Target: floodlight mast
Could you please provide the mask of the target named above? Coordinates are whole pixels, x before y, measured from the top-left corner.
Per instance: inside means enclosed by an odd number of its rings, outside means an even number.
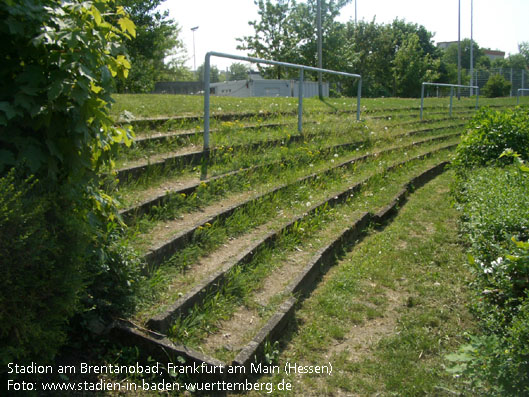
[[[317,27],[318,43],[317,41],[318,47],[318,68],[322,69],[322,34],[321,11],[321,0],[317,0]],[[322,72],[320,70],[318,73],[318,95],[320,100],[324,99],[323,98],[322,76]]]
[[[191,30],[193,33],[193,54],[194,68],[195,73],[196,71],[196,60],[195,43],[195,31],[200,27],[198,26],[194,26],[196,27],[192,27]]]
[[[460,86],[461,84],[461,0],[458,0],[458,81],[457,85]],[[458,100],[460,100],[460,88],[458,87],[457,86]]]
[[[471,28],[470,49],[470,83],[471,87],[474,83],[473,64],[473,0],[471,0]],[[470,95],[473,96],[473,88],[471,88],[470,91]],[[477,85],[477,80],[476,83]]]

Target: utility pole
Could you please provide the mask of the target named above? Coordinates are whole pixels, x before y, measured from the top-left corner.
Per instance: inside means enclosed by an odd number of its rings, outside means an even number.
[[[321,15],[321,0],[317,0],[317,24],[318,46],[318,68],[322,69],[322,38]],[[322,75],[322,73],[320,70],[318,73],[318,91],[319,99],[322,100],[323,98]]]
[[[357,24],[357,0],[355,0],[355,27]]]
[[[196,72],[196,64],[195,41],[195,31],[200,27],[198,26],[194,26],[196,27],[192,27],[191,30],[193,33],[193,54],[194,68],[194,72]]]
[[[458,0],[458,85],[461,85],[461,0]],[[460,99],[460,87],[458,87],[457,95],[458,99],[459,101]]]
[[[470,49],[470,78],[471,76],[470,85],[472,86],[478,84],[474,84],[473,63],[473,0],[471,0],[471,28]],[[473,96],[473,88],[470,88],[470,96]]]

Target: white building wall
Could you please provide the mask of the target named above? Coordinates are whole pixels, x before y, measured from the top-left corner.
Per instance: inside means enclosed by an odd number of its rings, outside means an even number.
[[[298,97],[298,93],[299,81],[295,80],[284,80],[258,79],[246,81],[233,81],[211,84],[211,94],[219,96],[250,97]],[[318,96],[318,82],[306,81],[303,84],[303,96],[306,98]],[[323,82],[323,96],[329,97],[329,83]]]

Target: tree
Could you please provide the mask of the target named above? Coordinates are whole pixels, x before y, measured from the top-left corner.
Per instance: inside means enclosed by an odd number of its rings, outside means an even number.
[[[291,19],[295,35],[299,39],[297,47],[298,57],[297,62],[305,65],[317,67],[318,63],[317,44],[318,40],[316,20],[317,16],[317,0],[310,0],[305,3],[296,4],[292,9],[291,14]],[[344,25],[336,21],[336,17],[339,15],[342,8],[352,0],[321,0],[322,50],[322,58],[323,68],[334,69],[341,69],[343,42],[341,38],[344,31]]]
[[[410,97],[416,97],[420,95],[421,89],[421,85],[423,81],[435,81],[439,76],[438,69],[439,65],[439,61],[435,62],[429,54],[423,54],[420,44],[419,37],[416,33],[411,33],[404,41],[399,49],[398,49],[393,62],[393,70],[395,78],[395,88],[397,96]]]
[[[210,83],[214,83],[219,82],[221,81],[220,72],[216,65],[210,65]],[[196,72],[199,77],[200,81],[204,81],[204,71],[205,65],[203,64],[198,67]]]
[[[114,82],[113,77],[127,77],[130,65],[122,42],[135,36],[135,26],[122,7],[115,8],[111,0],[4,0],[0,5],[0,32],[3,40],[0,82],[0,259],[2,270],[0,285],[0,366],[10,362],[45,362],[51,359],[65,338],[66,326],[75,312],[85,320],[112,302],[111,295],[124,296],[128,274],[127,266],[120,259],[120,254],[110,248],[108,236],[118,225],[112,200],[100,190],[101,171],[112,166],[111,155],[118,142],[132,143],[130,133],[122,128],[115,127],[109,113]]]
[[[418,68],[426,74],[416,76],[417,80],[423,78],[436,79],[440,76],[439,71],[441,67],[438,57],[438,52],[432,42],[433,35],[421,26],[396,19],[392,24],[377,24],[374,20],[369,23],[361,21],[356,24],[351,21],[347,23],[346,32],[344,40],[345,52],[343,57],[349,65],[346,70],[363,75],[363,96],[383,96],[402,95],[407,96],[416,91],[417,82],[411,80],[410,68]],[[349,94],[353,94],[351,82],[344,82]],[[398,82],[398,80],[405,77],[406,83]],[[411,83],[413,87],[406,88]],[[414,50],[409,50],[411,45]]]
[[[241,63],[235,62],[237,63],[232,63],[229,68],[228,80],[230,81],[241,80],[246,80],[248,76],[248,73],[250,69],[247,65]]]
[[[519,44],[519,53],[524,56],[524,57],[526,61],[526,67],[529,68],[529,41],[527,41]]]
[[[171,67],[166,64],[165,59],[172,57],[172,68],[174,72],[183,66],[183,61],[186,55],[184,44],[178,37],[181,29],[175,21],[169,18],[169,11],[160,12],[156,9],[166,0],[119,0],[136,26],[136,39],[126,44],[131,63],[130,78],[118,84],[119,91],[138,92],[150,92],[154,87],[154,83],[159,80],[164,73],[171,71]]]
[[[461,67],[464,69],[470,69],[470,39],[465,39],[461,41]],[[458,64],[458,46],[456,42],[444,50],[443,61],[449,64]],[[474,40],[473,45],[473,51],[474,67],[478,64],[477,60],[486,55],[480,47]]]
[[[241,44],[236,48],[242,50],[247,50],[249,56],[265,59],[286,62],[295,62],[296,56],[296,48],[298,43],[291,17],[292,10],[296,4],[294,0],[279,0],[276,2],[269,0],[254,0],[254,4],[258,6],[259,10],[260,21],[250,21],[249,25],[253,27],[255,32],[253,36],[247,36],[237,39]],[[277,66],[266,68],[267,75],[281,79],[284,73],[284,68]]]
[[[527,68],[527,65],[526,60],[523,54],[514,54],[508,56],[507,61],[508,67],[518,70],[525,69]]]

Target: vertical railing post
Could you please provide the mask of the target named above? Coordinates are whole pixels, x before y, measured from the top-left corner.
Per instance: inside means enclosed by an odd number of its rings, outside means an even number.
[[[210,53],[207,53],[205,57],[204,72],[204,137],[202,158],[201,171],[201,179],[207,179],[207,168],[209,160],[210,150],[210,141],[209,137],[210,121],[210,57]]]
[[[361,120],[360,119],[361,103],[361,98],[362,82],[362,78],[360,77],[358,81],[357,98],[357,121]]]
[[[205,151],[209,150],[209,143],[210,111],[210,54],[208,53],[205,58],[204,71],[204,143],[203,150]]]
[[[452,117],[453,98],[454,88],[455,87],[450,87],[450,101],[449,116]]]
[[[302,131],[302,124],[303,102],[303,96],[304,74],[304,69],[300,68],[299,78],[298,95],[298,131],[301,135]]]
[[[479,86],[476,86],[476,110],[480,109],[479,108]]]
[[[422,122],[423,118],[423,114],[424,98],[425,85],[426,84],[422,83],[421,88],[421,98],[420,115],[420,119]]]

